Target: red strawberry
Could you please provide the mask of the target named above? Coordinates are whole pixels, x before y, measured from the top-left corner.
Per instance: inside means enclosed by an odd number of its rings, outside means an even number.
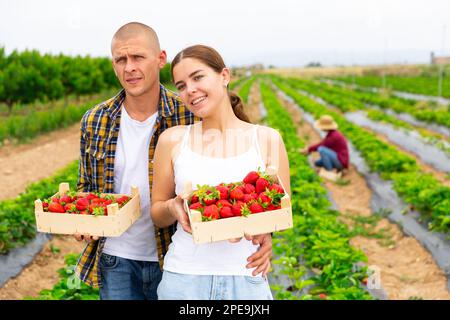
[[[59,203],[61,203],[63,205],[70,203],[73,201],[71,197],[67,195],[62,195],[60,198]]]
[[[261,203],[267,203],[265,204],[270,205],[272,200],[264,193],[260,193],[258,197],[258,199],[259,199]]]
[[[279,193],[284,194],[284,190],[283,189],[279,184],[275,183],[273,183],[270,187],[269,189],[271,190],[275,190]]]
[[[199,201],[199,198],[195,193],[191,198],[190,202],[191,204],[196,203]]]
[[[247,174],[245,178],[243,180],[244,183],[249,184],[255,184],[259,177],[259,176],[258,172],[254,171],[251,171],[251,172]]]
[[[61,213],[65,213],[64,207],[60,204],[55,202],[53,202],[49,204],[48,209],[49,212]]]
[[[244,193],[246,194],[250,194],[255,192],[255,190],[256,190],[254,185],[250,184],[246,183],[248,184],[245,184],[244,189]]]
[[[242,209],[245,204],[241,201],[237,201],[232,207],[232,211],[234,216],[241,216],[242,214]]]
[[[228,199],[228,194],[229,190],[226,186],[222,186],[220,185],[216,187],[216,188],[220,194],[220,199],[224,200]]]
[[[202,185],[204,186],[199,186],[199,188],[196,192],[199,198],[199,201],[206,205],[210,205],[214,204],[220,199],[220,195],[219,191],[215,188],[207,185]]]
[[[268,188],[270,185],[269,181],[267,179],[263,178],[259,178],[256,182],[256,191],[259,195],[262,191],[263,193],[267,187]]]
[[[73,203],[67,203],[64,207],[65,211],[68,212],[72,213],[76,212],[77,208],[76,210],[76,205]]]
[[[218,200],[216,204],[219,208],[222,207],[232,207],[232,204],[227,200]]]
[[[47,209],[48,209],[49,203],[48,202],[44,202],[42,203],[44,210]]]
[[[254,193],[250,193],[252,194],[245,194],[243,200],[246,204],[247,203],[253,200],[257,200],[258,198],[258,194]]]
[[[242,189],[238,187],[236,187],[230,191],[230,199],[237,200],[242,200],[244,197],[244,193]]]
[[[227,218],[232,217],[234,216],[232,211],[231,207],[225,206],[226,207],[222,207],[219,212],[221,218]]]
[[[104,198],[95,198],[91,200],[91,204],[101,204],[106,202],[108,200]]]
[[[204,207],[203,216],[209,220],[214,220],[219,219],[220,215],[219,214],[219,210],[218,208],[215,204]]]
[[[90,201],[91,200],[99,197],[97,195],[93,193],[89,193],[85,198]]]
[[[321,293],[320,295],[319,293],[319,298],[322,299],[326,299],[327,297],[327,295],[323,293]]]
[[[204,208],[203,207],[203,205],[201,203],[197,202],[192,204],[191,204],[189,208],[192,210],[202,211],[200,209]]]
[[[281,206],[280,205],[276,206],[274,204],[270,204],[266,207],[266,211],[269,211],[281,209]]]
[[[89,215],[90,214],[89,211],[83,210],[85,211],[80,211],[80,214],[85,215]]]
[[[120,207],[121,206],[122,206],[126,204],[131,198],[127,196],[123,196],[116,199],[116,200]]]
[[[252,214],[263,212],[264,210],[263,206],[257,202],[252,202],[254,203],[249,204],[249,209]]]
[[[60,199],[57,197],[55,197],[51,199],[51,202],[58,203],[60,203]]]
[[[78,198],[76,202],[76,209],[80,211],[83,211],[88,209],[89,205],[89,200],[85,198]]]

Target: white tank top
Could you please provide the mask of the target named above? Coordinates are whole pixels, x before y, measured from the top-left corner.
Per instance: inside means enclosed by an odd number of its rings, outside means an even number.
[[[191,234],[185,232],[178,222],[177,228],[164,260],[164,269],[168,271],[185,274],[208,275],[241,275],[252,276],[253,269],[246,269],[247,258],[255,252],[259,246],[243,238],[237,244],[224,241],[202,244],[195,244]],[[195,152],[189,147],[190,126],[188,126],[183,138],[179,154],[174,163],[174,172],[177,195],[182,193],[185,183],[191,180],[194,190],[198,184],[217,185],[222,182],[227,183],[241,181],[249,171],[265,170],[265,164],[262,158],[257,135],[257,125],[255,125],[250,149],[246,152],[236,156],[225,158],[217,158],[205,156]]]

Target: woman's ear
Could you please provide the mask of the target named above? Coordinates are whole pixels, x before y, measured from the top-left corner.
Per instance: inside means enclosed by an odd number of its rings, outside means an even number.
[[[223,83],[224,87],[228,87],[228,86],[230,82],[231,76],[230,77],[230,72],[229,68],[223,68],[221,75],[223,79]]]

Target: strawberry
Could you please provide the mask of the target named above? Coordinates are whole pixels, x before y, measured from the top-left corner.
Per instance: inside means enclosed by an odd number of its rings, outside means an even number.
[[[228,198],[229,189],[225,186],[222,186],[220,185],[215,188],[218,190],[218,191],[220,195],[220,199],[223,200],[229,199]]]
[[[99,208],[103,208],[103,205],[98,203],[94,203],[90,204],[88,209],[89,213],[94,214],[94,210]],[[95,211],[98,213],[99,213],[99,210]],[[100,214],[95,214],[98,215]]]
[[[59,203],[53,202],[49,204],[48,209],[49,212],[61,213],[65,213],[64,207]]]
[[[232,211],[231,207],[225,206],[221,208],[219,212],[221,218],[227,218],[232,217],[234,216]]]
[[[122,206],[126,204],[131,198],[127,196],[124,196],[117,198],[117,200],[116,200],[120,207],[121,206]]]
[[[42,204],[45,212],[46,211],[47,211],[49,204],[48,202],[43,202]]]
[[[81,213],[79,214],[85,215],[89,215],[90,214],[89,211],[84,210],[79,212]]]
[[[58,203],[60,202],[60,199],[57,197],[55,197],[51,199],[51,202]]]
[[[261,204],[264,204],[264,202],[267,206],[271,204],[272,202],[271,198],[264,193],[260,193],[258,197],[259,201],[260,199]]]
[[[85,198],[90,201],[91,200],[100,197],[94,193],[93,194],[92,192],[88,194]]]
[[[194,194],[191,198],[190,202],[191,204],[196,203],[200,200],[199,199],[198,195]]]
[[[242,200],[244,197],[244,193],[242,189],[243,188],[236,187],[230,191],[230,199],[235,200]]]
[[[280,205],[276,206],[274,204],[270,204],[266,207],[265,211],[269,211],[281,209],[281,206]]]
[[[196,192],[198,196],[200,202],[208,206],[209,205],[215,204],[220,198],[220,194],[218,190],[216,188],[205,185],[199,186],[198,184],[198,189]]]
[[[201,203],[197,202],[192,204],[191,204],[189,208],[192,210],[202,211],[200,209],[204,208],[203,207],[203,205]]]
[[[76,206],[74,203],[67,203],[64,207],[65,212],[73,213],[77,211]]]
[[[278,193],[283,194],[284,194],[284,190],[283,189],[279,184],[275,183],[273,183],[269,188],[269,190],[276,190]]]
[[[232,204],[227,200],[218,200],[216,204],[219,208],[222,207],[232,207]]]
[[[259,195],[262,191],[263,193],[270,185],[269,181],[265,178],[260,177],[256,182],[256,191]]]
[[[245,194],[243,200],[246,204],[247,203],[253,200],[257,200],[258,198],[258,194],[254,193],[250,193],[252,194]]]
[[[254,203],[250,203],[248,207],[251,213],[253,214],[263,212],[264,210],[263,206],[260,203],[256,202],[252,202]]]
[[[273,190],[268,190],[263,193],[272,201],[270,202],[276,206],[278,206],[280,203],[281,199],[284,195],[284,193],[280,193],[275,189]]]
[[[242,214],[242,207],[244,206],[244,202],[241,201],[237,201],[232,207],[232,211],[234,216],[241,216]]]
[[[206,220],[214,220],[219,219],[220,215],[219,216],[219,211],[218,207],[215,204],[204,207],[203,216],[204,218],[205,216]]]
[[[319,293],[319,298],[322,299],[326,299],[327,297],[327,295],[323,293],[321,293],[320,295]]]
[[[249,184],[255,184],[259,177],[259,173],[255,171],[250,171],[243,180],[244,183]]]
[[[62,195],[60,198],[59,203],[61,203],[63,205],[70,203],[73,201],[71,197],[67,195]]]
[[[256,190],[254,185],[250,184],[246,183],[248,184],[245,184],[244,189],[244,193],[246,194],[250,194],[255,192]]]
[[[101,204],[106,202],[108,200],[104,198],[95,198],[91,200],[91,204]]]
[[[77,198],[75,205],[76,203],[76,208],[77,210],[82,211],[87,210],[89,206],[89,200],[85,198],[79,198],[78,200]]]

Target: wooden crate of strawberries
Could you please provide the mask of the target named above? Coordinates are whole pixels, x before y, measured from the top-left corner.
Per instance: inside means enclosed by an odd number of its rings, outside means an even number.
[[[288,229],[293,227],[291,201],[274,169],[269,168],[267,173],[253,171],[247,174],[243,181],[228,184],[222,183],[217,186],[199,185],[197,190],[189,192],[189,198],[184,200],[184,205],[189,217],[194,241],[197,244],[227,240],[244,236],[244,234],[255,235]],[[192,190],[192,185],[187,184],[187,190]]]
[[[48,199],[43,201],[39,199],[35,201],[35,212],[37,231],[58,234],[87,234],[95,236],[114,237],[120,236],[124,232],[141,216],[140,203],[140,196],[137,188],[131,187],[131,195],[70,192],[68,183],[61,183],[59,186],[59,192]]]

